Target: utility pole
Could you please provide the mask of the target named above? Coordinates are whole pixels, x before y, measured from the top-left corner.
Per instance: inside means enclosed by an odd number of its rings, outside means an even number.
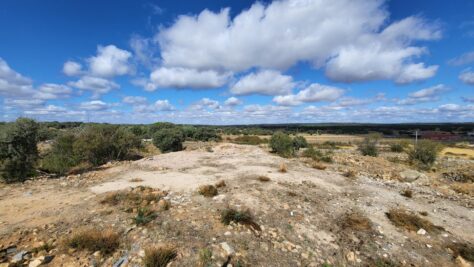
[[[418,130],[415,130],[415,146],[417,146],[418,136]]]

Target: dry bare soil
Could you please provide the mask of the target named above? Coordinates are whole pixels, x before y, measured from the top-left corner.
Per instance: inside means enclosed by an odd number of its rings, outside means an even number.
[[[158,155],[131,162],[110,163],[92,172],[55,179],[35,179],[20,185],[0,185],[0,266],[35,266],[40,263],[50,266],[143,266],[146,262],[145,250],[152,246],[169,246],[177,253],[171,256],[169,266],[468,266],[473,259],[474,221],[472,182],[446,180],[440,170],[428,173],[410,172],[410,167],[401,163],[404,155],[387,153],[378,158],[359,156],[355,150],[336,150],[333,163],[317,163],[301,158],[285,159],[272,154],[264,147],[222,143],[179,152]],[[119,234],[111,250],[89,249],[71,245],[71,239],[79,233],[87,232],[97,234],[92,229]],[[445,159],[436,168],[456,168],[460,166],[472,171],[473,160]],[[246,214],[240,222],[223,223],[221,214],[230,209]],[[201,185],[218,185],[216,196],[206,197],[198,193]],[[143,221],[136,215],[140,211],[155,215]],[[20,258],[20,263],[13,265],[14,257]]]

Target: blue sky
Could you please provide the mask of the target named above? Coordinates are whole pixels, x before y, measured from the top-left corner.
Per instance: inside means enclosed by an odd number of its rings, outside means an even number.
[[[85,121],[121,123],[148,123],[158,121],[169,121],[178,123],[217,124],[312,122],[474,122],[474,2],[469,0],[445,1],[318,0],[250,1],[143,1],[121,0],[109,1],[8,0],[0,2],[0,120],[9,121],[23,115],[40,120]]]

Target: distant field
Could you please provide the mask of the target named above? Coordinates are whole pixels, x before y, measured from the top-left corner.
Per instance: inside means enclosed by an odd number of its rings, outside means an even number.
[[[463,148],[447,147],[442,150],[442,155],[447,155],[464,157],[468,158],[470,157],[474,157],[474,149],[467,148]]]
[[[329,141],[339,143],[353,143],[360,142],[363,138],[364,137],[353,135],[339,135],[331,134],[313,135],[303,134],[303,135],[307,140],[310,143],[314,144],[318,144],[323,143]]]

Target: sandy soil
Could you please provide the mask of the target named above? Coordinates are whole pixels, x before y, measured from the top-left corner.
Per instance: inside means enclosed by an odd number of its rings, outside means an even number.
[[[20,186],[6,185],[0,188],[0,249],[13,245],[30,249],[34,242],[56,236],[53,241],[61,239],[73,229],[89,225],[99,227],[112,226],[125,231],[127,245],[119,252],[98,262],[104,266],[108,266],[126,253],[131,263],[140,263],[140,251],[148,244],[156,242],[173,242],[181,252],[171,266],[196,266],[198,250],[207,247],[215,253],[214,262],[220,265],[224,260],[219,243],[228,242],[237,251],[236,258],[248,266],[319,266],[325,262],[339,265],[374,266],[378,262],[387,260],[401,265],[426,266],[456,266],[455,257],[446,247],[453,242],[474,242],[474,221],[473,198],[465,195],[444,195],[429,185],[406,183],[388,179],[375,179],[361,173],[351,180],[341,175],[351,164],[338,159],[326,171],[312,168],[307,160],[281,158],[257,146],[222,143],[212,147],[212,153],[203,149],[157,155],[136,161],[112,164],[81,176],[64,177],[60,179],[30,181]],[[168,191],[172,207],[169,212],[160,214],[158,221],[147,228],[139,228],[128,233],[130,214],[98,203],[107,192],[127,189],[139,186],[147,186]],[[446,229],[442,233],[421,235],[394,226],[385,214],[391,209],[400,207],[415,212],[427,212],[426,219]],[[255,236],[247,228],[237,225],[226,227],[219,222],[218,211],[228,206],[250,209],[263,230]],[[358,211],[370,220],[373,231],[365,233],[345,229],[338,225],[342,217],[353,211]],[[49,266],[87,266],[90,262],[90,255],[61,252],[58,247],[57,256]],[[205,198],[195,193],[200,185],[212,184],[223,179],[227,184],[214,199]],[[412,199],[402,196],[400,192],[406,189],[414,190]],[[261,175],[269,176],[271,182],[263,183],[255,179]],[[287,173],[277,171],[282,163],[287,166]],[[32,233],[37,232],[34,238],[28,237],[18,238]]]

